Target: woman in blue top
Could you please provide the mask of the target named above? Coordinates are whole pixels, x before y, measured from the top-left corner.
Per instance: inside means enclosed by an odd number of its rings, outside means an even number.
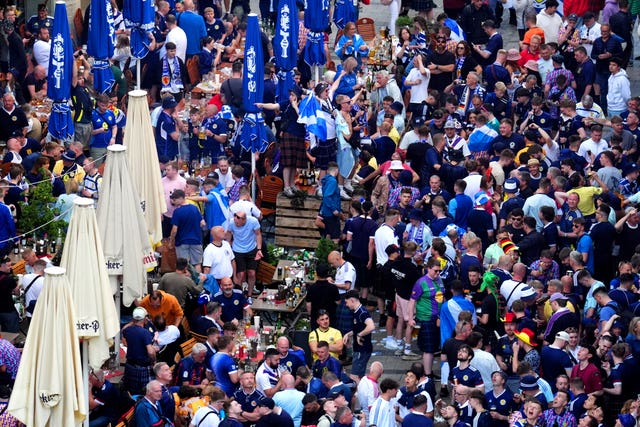
[[[355,91],[359,90],[365,85],[358,84],[357,79],[356,70],[358,63],[356,59],[352,57],[347,57],[343,62],[342,67],[342,71],[338,73],[334,85],[338,82],[337,87],[334,92],[334,99],[339,95],[345,95],[352,99],[355,95]]]
[[[335,48],[336,54],[341,60],[343,60],[350,56],[355,57],[360,67],[362,57],[367,57],[369,53],[369,47],[361,36],[357,33],[357,29],[354,22],[348,22],[344,28],[344,33],[338,41]]]
[[[212,37],[208,36],[201,40],[202,51],[199,54],[199,71],[202,76],[211,72],[219,61],[221,55],[221,51],[214,52],[215,41]]]

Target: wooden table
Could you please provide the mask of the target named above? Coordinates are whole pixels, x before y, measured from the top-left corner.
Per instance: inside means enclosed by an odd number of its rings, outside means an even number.
[[[305,298],[298,298],[293,307],[289,306],[284,302],[276,304],[274,298],[278,291],[274,289],[266,289],[258,296],[254,298],[251,307],[254,312],[257,312],[272,324],[276,324],[278,319],[283,322],[288,326],[294,326],[303,312],[299,309]]]
[[[302,271],[303,275],[304,282],[307,284],[312,284],[316,281],[309,280],[307,274],[305,273],[305,269],[304,265],[300,265],[300,261],[298,261],[298,267],[291,268],[296,261],[288,260],[279,260],[275,271],[274,272],[272,280],[274,282],[284,282],[285,277],[284,276],[285,266],[290,268],[290,277],[296,277],[299,272]],[[282,275],[277,274],[281,270]]]

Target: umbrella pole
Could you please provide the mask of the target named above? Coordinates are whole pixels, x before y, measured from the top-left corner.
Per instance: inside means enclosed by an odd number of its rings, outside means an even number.
[[[315,80],[316,86],[319,82],[320,76],[320,65],[316,65],[315,68]]]
[[[86,397],[85,402],[85,408],[84,408],[86,416],[83,422],[83,427],[89,427],[89,389],[89,377],[88,354],[88,339],[82,339],[82,364],[84,392]]]
[[[120,347],[121,337],[119,331],[114,338],[114,348],[116,360],[116,365],[119,366],[120,360]],[[118,290],[115,295],[115,301],[117,317],[120,326],[121,323],[121,306],[120,308],[121,300],[121,296],[119,286],[119,281],[118,284]]]
[[[255,170],[256,170],[255,158],[255,154],[252,150],[251,153],[251,162],[252,172],[251,170],[252,178],[252,198],[255,203],[256,197],[256,174]]]
[[[136,89],[139,90],[140,90],[141,86],[141,59],[137,59],[136,66]]]

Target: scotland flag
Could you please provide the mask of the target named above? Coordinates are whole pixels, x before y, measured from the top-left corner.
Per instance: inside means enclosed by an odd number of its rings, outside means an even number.
[[[299,105],[299,114],[298,123],[305,124],[308,132],[324,142],[327,138],[327,127],[325,117],[328,113],[323,110],[319,101],[312,91],[311,94],[302,100]]]

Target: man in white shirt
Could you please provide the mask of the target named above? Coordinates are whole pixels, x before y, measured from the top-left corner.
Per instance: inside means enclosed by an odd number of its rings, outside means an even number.
[[[218,167],[214,172],[218,173],[220,185],[228,192],[234,184],[234,181],[231,170],[229,166],[229,160],[225,157],[219,157],[217,165]]]
[[[558,6],[559,4],[557,0],[546,0],[545,9],[538,14],[536,18],[536,26],[543,29],[546,43],[554,42],[557,43],[558,39],[558,33],[563,21],[561,17],[557,12]]]
[[[272,397],[282,388],[282,381],[279,370],[280,355],[277,349],[273,348],[269,348],[265,353],[265,361],[260,366],[256,372],[256,388],[267,396],[266,397]]]
[[[229,243],[224,239],[225,235],[225,229],[221,226],[216,226],[211,229],[212,242],[205,248],[203,255],[203,273],[210,274],[217,280],[227,277],[234,277],[235,273],[235,256]]]
[[[380,383],[380,395],[374,402],[371,407],[369,415],[369,425],[375,425],[378,427],[396,427],[395,413],[397,404],[395,396],[396,397],[399,386],[398,382],[390,378],[385,378]]]
[[[344,260],[344,259],[338,251],[332,251],[327,258],[330,265],[336,269],[335,279],[330,277],[328,279],[329,283],[335,284],[341,295],[354,288],[356,277],[356,272],[354,266],[349,262]]]
[[[358,384],[356,395],[366,420],[366,425],[370,425],[369,418],[369,411],[374,401],[376,400],[380,393],[378,381],[384,372],[384,368],[382,362],[374,361],[371,365],[367,376],[363,377]]]
[[[33,55],[38,65],[44,67],[48,74],[48,69],[50,61],[50,54],[51,44],[50,37],[49,28],[45,27],[42,27],[39,32],[38,37],[33,46]]]
[[[241,211],[245,213],[248,216],[252,216],[260,221],[262,218],[262,214],[259,208],[252,202],[249,186],[244,185],[239,188],[239,197],[238,201],[232,203],[230,207],[230,211],[233,215]]]
[[[374,292],[381,294],[382,287],[380,283],[381,271],[383,265],[388,261],[389,257],[386,250],[390,245],[394,245],[398,246],[398,240],[395,234],[395,228],[400,220],[400,212],[395,209],[388,209],[385,214],[385,221],[376,231],[374,235],[374,239],[368,242],[375,245],[376,259],[376,276],[377,280],[374,280]],[[377,295],[377,305],[380,313],[385,313],[384,300],[382,297]],[[385,314],[381,314],[380,325],[385,324],[387,317]],[[372,268],[374,266],[370,265],[368,267]]]
[[[481,332],[472,332],[470,336],[467,339],[467,343],[473,348],[474,356],[471,360],[470,365],[478,370],[480,373],[484,382],[485,392],[490,392],[493,390],[492,379],[492,372],[499,371],[500,368],[494,356],[490,353],[482,349],[483,345],[483,340]]]
[[[500,287],[500,292],[506,302],[506,306],[509,311],[513,302],[520,299],[526,302],[534,300],[537,298],[537,293],[532,287],[525,282],[527,271],[527,266],[521,262],[514,264],[512,271],[513,280],[505,280]]]
[[[422,54],[417,54],[413,60],[413,67],[410,71],[405,81],[405,85],[410,86],[410,91],[409,112],[419,114],[418,111],[421,110],[422,103],[428,96],[428,86],[430,79],[430,70],[424,66],[424,60]]]
[[[592,164],[599,153],[606,151],[609,147],[607,141],[602,138],[602,126],[598,124],[591,125],[591,137],[581,143],[577,153],[581,156],[584,157],[587,162]]]
[[[25,312],[27,317],[31,319],[35,304],[44,284],[44,271],[47,266],[47,262],[42,259],[37,259],[33,265],[33,273],[24,275],[22,278],[21,285],[24,290],[25,296]]]
[[[581,41],[587,52],[587,56],[590,58],[593,47],[593,43],[597,38],[601,37],[601,25],[597,21],[594,13],[588,10],[583,16],[583,25],[579,28]]]
[[[184,62],[186,62],[187,38],[185,31],[177,25],[177,21],[175,16],[170,14],[166,18],[166,25],[169,30],[166,38],[165,45],[169,42],[173,42],[176,46],[176,55]],[[160,53],[160,58],[163,58],[166,54],[166,50],[164,46],[163,46]]]

